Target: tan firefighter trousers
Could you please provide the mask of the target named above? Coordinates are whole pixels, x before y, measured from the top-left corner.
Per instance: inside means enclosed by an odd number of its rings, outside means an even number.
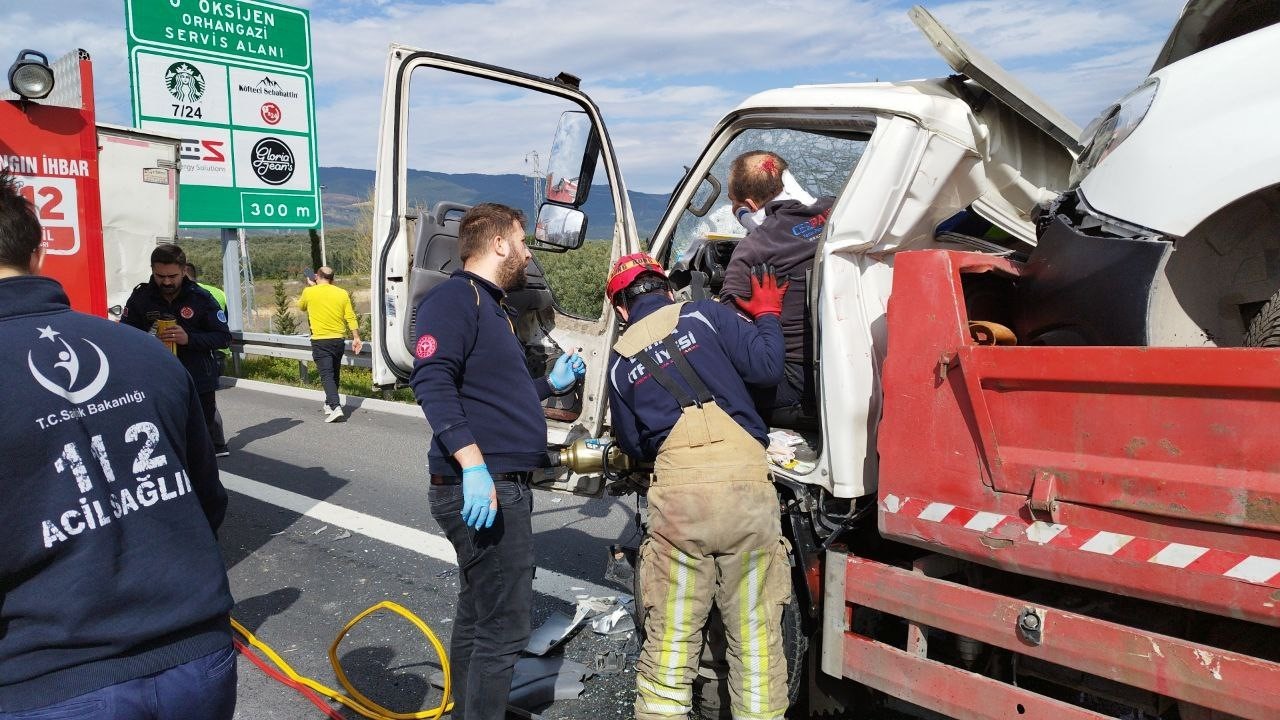
[[[712,401],[699,407],[687,407],[660,450],[655,465],[655,479],[648,493],[651,532],[640,550],[639,580],[645,611],[645,642],[637,666],[636,720],[687,718],[692,702],[692,682],[700,662],[704,627],[713,601],[721,613],[726,631],[732,716],[737,720],[781,720],[788,704],[787,669],[781,639],[781,614],[790,594],[788,548],[782,536],[777,496],[769,479],[763,447]]]

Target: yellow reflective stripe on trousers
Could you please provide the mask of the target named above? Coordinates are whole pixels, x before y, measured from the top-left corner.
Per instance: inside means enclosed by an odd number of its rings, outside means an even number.
[[[685,638],[689,637],[693,629],[687,628],[689,611],[694,599],[694,579],[692,565],[694,559],[678,549],[672,548],[673,553],[671,558],[670,577],[666,609],[666,622],[659,665],[659,671],[665,679],[668,686],[675,687],[682,679],[681,674],[685,664],[683,652],[688,641],[683,641],[680,648],[676,647],[675,638],[678,632]]]
[[[739,586],[740,618],[740,636],[742,644],[742,699],[745,713],[734,712],[746,716],[767,712],[769,705],[769,672],[767,610],[763,595],[765,576],[762,566],[767,553],[761,549],[744,554],[741,580]]]
[[[692,685],[688,686],[684,692],[677,693],[673,692],[673,688],[656,685],[642,676],[637,676],[637,689],[645,709],[650,712],[678,715],[688,714],[692,709]]]

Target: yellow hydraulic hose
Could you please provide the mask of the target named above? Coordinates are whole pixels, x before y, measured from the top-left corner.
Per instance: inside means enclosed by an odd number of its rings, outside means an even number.
[[[258,639],[234,619],[230,620],[233,627],[249,644],[260,651],[291,680],[339,703],[370,720],[436,720],[452,710],[450,667],[445,649],[429,626],[413,613],[399,604],[389,601],[382,601],[366,609],[351,619],[336,637],[329,649],[328,654],[331,665],[340,684],[347,694],[343,694],[312,679],[301,676],[269,646]],[[432,645],[440,659],[443,676],[443,693],[440,705],[432,709],[408,713],[398,713],[383,707],[365,696],[351,684],[342,668],[337,656],[338,645],[359,622],[379,610],[386,610],[401,616],[418,628]]]

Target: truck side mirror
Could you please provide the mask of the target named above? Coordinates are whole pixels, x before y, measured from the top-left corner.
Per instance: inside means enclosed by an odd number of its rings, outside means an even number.
[[[582,211],[550,203],[544,203],[539,210],[535,227],[534,238],[538,247],[558,252],[577,249],[583,245],[586,229],[586,215]]]
[[[581,111],[567,111],[562,113],[555,133],[548,163],[544,198],[548,201],[579,207],[586,201],[599,151],[599,142],[588,115]]]

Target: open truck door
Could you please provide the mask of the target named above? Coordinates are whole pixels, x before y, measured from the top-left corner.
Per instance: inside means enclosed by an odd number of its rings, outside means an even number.
[[[578,350],[587,362],[587,376],[572,396],[547,400],[548,448],[555,451],[579,439],[601,435],[606,417],[605,376],[609,348],[617,332],[614,314],[602,295],[610,262],[641,247],[615,154],[596,105],[577,87],[577,78],[563,74],[551,79],[393,44],[387,58],[373,202],[371,304],[374,386],[406,385],[412,371],[417,306],[425,294],[461,266],[457,233],[460,217],[473,203],[498,202],[522,209],[530,219],[527,229],[534,258],[527,270],[528,287],[511,293],[508,301],[518,312],[514,327],[523,344],[531,376],[546,374],[559,355]],[[602,476],[573,474],[565,468],[550,468],[535,486],[596,496],[604,489]],[[455,184],[439,172],[484,174],[487,187],[481,192]],[[609,195],[609,203],[594,202],[596,223],[589,228],[583,206],[591,193]]]

